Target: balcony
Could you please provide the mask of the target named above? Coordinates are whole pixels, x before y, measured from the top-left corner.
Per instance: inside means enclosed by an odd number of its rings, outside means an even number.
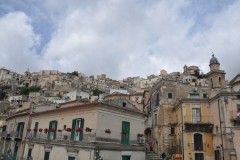
[[[188,132],[199,132],[212,133],[213,131],[213,125],[212,121],[213,117],[211,116],[184,116],[185,131]]]
[[[192,143],[192,144],[188,144],[189,148],[190,146],[191,145],[192,151],[206,151],[206,145],[204,144]]]
[[[122,140],[122,133],[112,132],[108,132],[100,130],[94,131],[93,130],[90,132],[83,132],[82,140],[79,140],[79,133],[78,133],[73,137],[71,137],[71,132],[56,132],[55,136],[54,133],[55,132],[50,132],[50,134],[46,133],[43,132],[45,131],[39,132],[33,132],[35,131],[28,132],[27,137],[28,140],[31,141],[36,141],[40,142],[51,141],[55,143],[68,144],[81,144],[97,142],[102,143],[108,143],[121,144]],[[132,145],[138,145],[142,146],[145,144],[144,137],[139,137],[137,133],[135,134],[130,134],[129,137],[129,144]],[[140,135],[143,136],[143,134]]]

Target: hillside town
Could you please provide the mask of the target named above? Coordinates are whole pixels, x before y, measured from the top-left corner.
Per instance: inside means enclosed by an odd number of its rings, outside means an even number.
[[[22,75],[6,68],[0,68],[0,159],[17,160],[117,160],[159,160],[163,159],[174,160],[240,160],[240,73],[231,80],[225,80],[225,72],[217,58],[214,54],[209,59],[209,71],[204,74],[198,66],[183,65],[182,71],[169,73],[165,70],[161,70],[158,75],[151,75],[146,78],[138,77],[128,77],[121,80],[113,80],[103,73],[96,76],[75,71],[66,73],[56,70],[42,70],[38,72],[31,72],[30,67]]]

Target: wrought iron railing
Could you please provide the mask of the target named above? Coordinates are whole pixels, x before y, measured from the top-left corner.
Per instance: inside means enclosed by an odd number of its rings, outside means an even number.
[[[122,143],[122,135],[123,137],[125,133],[116,132],[112,132],[112,130],[110,133],[102,130],[93,130],[90,132],[83,131],[82,136],[82,138],[79,138],[80,134],[80,131],[79,133],[75,132],[75,134],[72,138],[71,136],[71,132],[64,132],[66,131],[60,132],[55,132],[45,133],[43,129],[42,132],[37,132],[37,133],[33,131],[27,133],[27,137],[26,138],[30,140],[40,140],[38,141],[44,140],[53,141],[70,142],[74,142],[72,141],[79,142],[79,141],[86,142],[107,142],[118,143]],[[135,133],[137,134],[129,134],[129,144],[141,144],[141,145],[145,144],[145,139],[143,134],[139,134]]]

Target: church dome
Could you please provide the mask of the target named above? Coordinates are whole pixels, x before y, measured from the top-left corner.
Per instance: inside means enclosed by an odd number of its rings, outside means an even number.
[[[212,58],[210,60],[210,65],[213,64],[219,64],[219,63],[216,57],[215,58],[213,53],[212,55]]]

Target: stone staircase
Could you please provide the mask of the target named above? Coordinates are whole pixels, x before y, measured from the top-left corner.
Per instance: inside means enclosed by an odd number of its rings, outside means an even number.
[[[146,160],[162,160],[162,158],[160,158],[160,156],[152,151],[147,151],[146,154]]]

